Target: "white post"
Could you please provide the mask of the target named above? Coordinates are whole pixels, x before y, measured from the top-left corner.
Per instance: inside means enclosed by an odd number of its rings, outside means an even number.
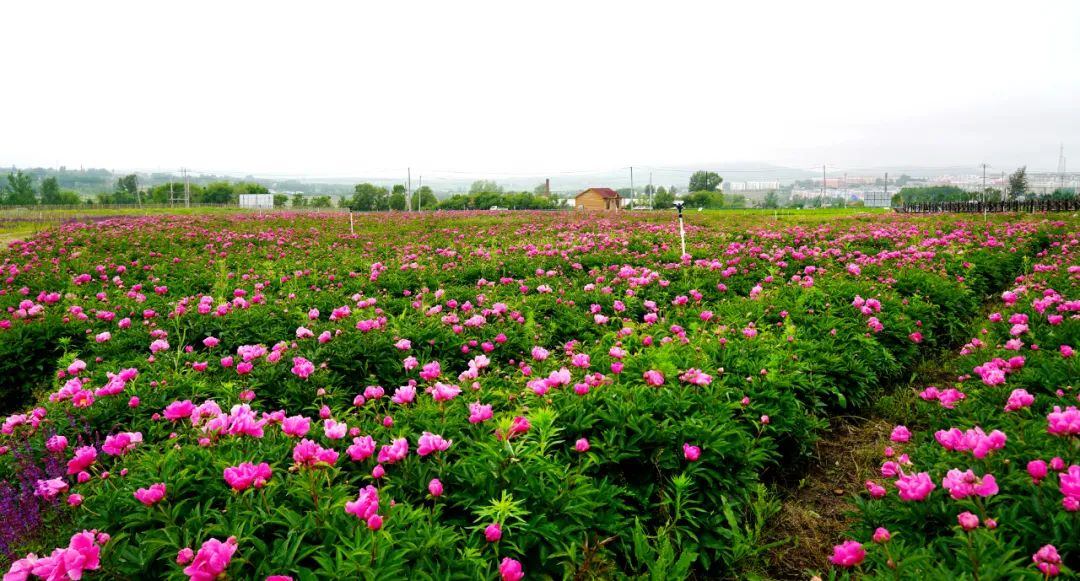
[[[349,214],[350,222],[350,234],[353,235],[355,234],[354,227],[354,223],[353,214],[351,210],[350,210]]]
[[[681,242],[682,254],[680,258],[682,258],[682,256],[686,256],[685,233],[683,225],[683,220],[680,212],[679,222]]]

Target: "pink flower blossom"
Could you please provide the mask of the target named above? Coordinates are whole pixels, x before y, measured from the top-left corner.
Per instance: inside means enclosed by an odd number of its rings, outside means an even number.
[[[1080,411],[1074,406],[1070,406],[1064,411],[1058,406],[1054,406],[1053,411],[1047,415],[1048,426],[1047,431],[1049,434],[1057,436],[1071,436],[1080,435]]]
[[[34,496],[40,497],[45,499],[50,500],[56,497],[61,493],[68,490],[69,486],[61,476],[53,479],[43,480],[36,480],[35,487]]]
[[[307,434],[310,428],[310,419],[306,417],[298,415],[284,418],[282,422],[282,432],[289,436],[301,438]]]
[[[443,495],[444,491],[443,485],[439,479],[432,479],[428,485],[428,490],[432,497],[439,497]]]
[[[652,386],[659,386],[664,384],[665,379],[663,374],[657,370],[649,370],[644,372],[643,376],[646,384]]]
[[[590,448],[590,444],[586,438],[579,438],[575,443],[575,450],[581,453],[587,452]]]
[[[1040,548],[1033,556],[1033,561],[1041,572],[1048,577],[1058,576],[1060,573],[1061,558],[1053,544],[1047,544]]]
[[[485,538],[487,542],[495,542],[501,539],[502,535],[502,530],[500,525],[496,522],[489,525],[484,529]]]
[[[500,563],[499,570],[501,581],[520,581],[524,576],[521,563],[518,561],[508,557],[504,557]]]
[[[493,417],[492,405],[481,404],[479,400],[475,402],[467,405],[470,413],[468,420],[469,422],[474,424],[482,422]]]
[[[404,459],[407,455],[409,450],[408,442],[405,438],[393,439],[390,445],[386,445],[382,446],[378,454],[377,461],[381,464],[392,464]]]
[[[440,435],[433,434],[429,432],[425,431],[419,439],[417,453],[421,456],[426,456],[437,451],[444,451],[448,449],[452,443],[452,440],[446,440]]]
[[[367,521],[379,511],[379,502],[378,491],[374,486],[368,485],[360,490],[356,500],[346,502],[345,513],[352,514],[362,521]]]
[[[302,357],[293,357],[293,365],[291,372],[298,377],[302,379],[307,379],[315,370],[314,364],[310,361]]]
[[[83,471],[95,462],[97,456],[97,452],[95,448],[91,446],[83,446],[76,449],[74,456],[67,464],[67,475],[76,474]]]
[[[1016,389],[1011,392],[1003,411],[1009,412],[1029,407],[1034,401],[1034,397],[1024,389]]]
[[[953,499],[960,500],[973,496],[987,497],[998,493],[999,489],[995,479],[990,473],[978,478],[971,469],[963,472],[957,469],[951,469],[943,480],[943,487],[950,492]]]
[[[162,500],[165,496],[166,492],[166,485],[163,483],[156,483],[147,488],[139,488],[134,493],[134,497],[146,506],[151,506]]]
[[[924,500],[936,486],[931,479],[929,474],[925,472],[921,472],[913,475],[902,474],[894,483],[899,490],[899,495],[902,501],[920,501]]]
[[[978,528],[980,522],[978,516],[968,511],[964,511],[958,515],[958,524],[966,531],[970,531]]]
[[[700,447],[691,445],[688,443],[684,443],[683,446],[684,457],[687,461],[694,462],[698,460],[700,456],[701,452]]]
[[[113,435],[107,436],[102,449],[105,453],[115,456],[124,455],[134,449],[136,445],[142,442],[142,434],[138,432],[126,432]]]
[[[228,567],[237,548],[237,537],[229,537],[224,543],[216,539],[212,538],[203,543],[190,565],[182,571],[189,576],[190,581],[211,581],[221,576]]]
[[[830,558],[830,562],[844,568],[850,568],[858,565],[862,563],[866,556],[866,551],[858,541],[848,540],[841,544],[834,546],[834,553]]]
[[[253,486],[256,488],[262,488],[271,477],[272,471],[268,463],[263,462],[256,466],[251,463],[246,462],[234,467],[228,467],[224,469],[224,479],[235,491],[239,492]]]

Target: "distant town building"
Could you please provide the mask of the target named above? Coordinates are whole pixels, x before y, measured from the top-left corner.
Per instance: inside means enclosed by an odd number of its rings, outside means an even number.
[[[723,182],[721,186],[724,192],[743,192],[766,191],[773,191],[781,188],[780,180],[757,180],[759,181]]]
[[[610,188],[598,188],[595,187],[584,190],[575,196],[575,208],[579,210],[617,211],[621,208],[622,198],[616,191]]]

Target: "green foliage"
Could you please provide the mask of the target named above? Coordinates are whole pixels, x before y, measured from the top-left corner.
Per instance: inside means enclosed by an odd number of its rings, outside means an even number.
[[[3,189],[3,195],[2,200],[5,205],[35,205],[37,201],[31,176],[20,171],[7,174],[7,185]]]
[[[716,192],[723,180],[718,173],[701,170],[694,172],[690,178],[688,188],[688,192]]]
[[[1017,198],[1026,195],[1028,188],[1028,181],[1026,173],[1026,166],[1024,166],[1019,168],[1008,177],[1009,187],[1008,193],[1011,198]]]

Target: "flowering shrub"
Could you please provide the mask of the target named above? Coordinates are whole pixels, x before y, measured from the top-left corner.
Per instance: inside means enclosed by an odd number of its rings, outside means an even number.
[[[903,563],[942,527],[956,526],[961,507],[983,523],[962,533],[989,552],[988,517],[1010,527],[1004,508],[1021,485],[1044,494],[1062,531],[1072,531],[1067,508],[1080,502],[1080,475],[1066,465],[1041,472],[1041,488],[1002,461],[1066,453],[1076,437],[1076,413],[1046,385],[1065,385],[1074,361],[1057,344],[1080,344],[1073,326],[1031,312],[1071,313],[1073,303],[1032,278],[1011,283],[1027,256],[1060,241],[1061,224],[1034,221],[983,226],[952,220],[849,220],[810,226],[767,227],[762,223],[688,225],[689,257],[678,254],[676,228],[658,216],[608,219],[552,214],[481,217],[467,214],[448,219],[424,217],[360,218],[355,236],[332,216],[144,218],[69,225],[11,245],[0,266],[0,365],[20,367],[1,378],[11,413],[0,428],[0,508],[16,517],[0,524],[0,549],[15,574],[26,569],[29,550],[46,551],[41,532],[95,529],[113,535],[92,562],[104,578],[353,578],[366,576],[507,579],[636,575],[660,567],[674,578],[736,576],[758,565],[763,523],[776,509],[763,484],[799,469],[832,413],[864,406],[886,385],[906,377],[922,357],[966,340],[967,322],[979,301],[1008,287],[1027,322],[1002,322],[970,348],[985,376],[934,393],[924,406],[963,414],[938,426],[946,446],[916,428],[893,433],[910,459],[889,468],[891,482],[869,483],[865,526],[889,525],[874,541]],[[832,557],[838,567],[872,567],[884,562],[862,529]],[[1071,537],[1062,533],[1036,560],[1048,570],[1066,570]],[[1051,400],[1060,406],[1046,432],[1008,422],[1034,422]],[[984,345],[1037,339],[1044,348],[1022,355]],[[989,404],[1008,421],[975,421]],[[1027,390],[1012,399],[979,382]],[[1023,543],[1050,543],[1025,528]],[[42,397],[28,401],[23,384],[41,389]],[[1019,544],[1002,553],[1016,563]]]
[[[948,390],[960,395],[945,402],[923,395],[920,412],[927,425],[889,448],[887,455],[901,454],[903,463],[885,457],[880,481],[868,483],[868,496],[857,499],[858,523],[849,533],[855,542],[868,539],[877,526],[889,529],[892,539],[868,550],[860,571],[899,578],[1042,578],[1076,574],[1080,552],[1080,456],[1080,416],[1076,383],[1080,370],[1071,356],[1080,339],[1080,301],[1076,292],[1080,271],[1077,259],[1078,233],[1056,233],[1043,250],[1032,254],[1021,273],[988,303],[992,312],[969,326],[966,342],[946,366],[955,375]],[[915,500],[904,494],[906,483],[915,471],[924,476],[925,493]],[[901,493],[891,493],[890,480]]]

